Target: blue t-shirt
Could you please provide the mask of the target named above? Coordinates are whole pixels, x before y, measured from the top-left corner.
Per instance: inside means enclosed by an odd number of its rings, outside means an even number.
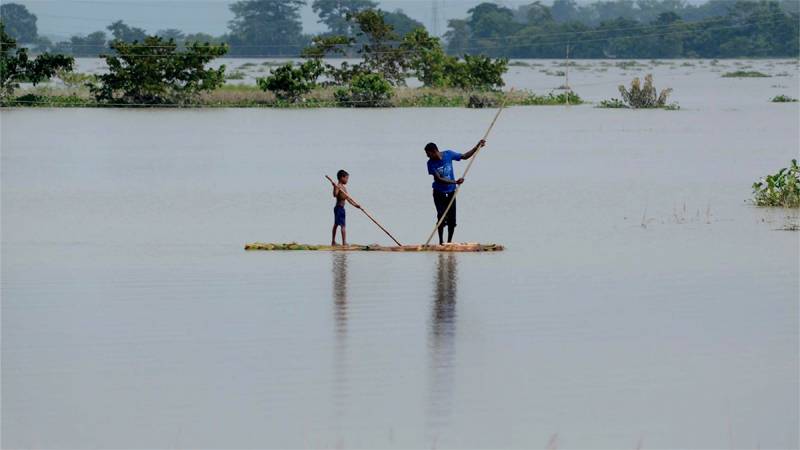
[[[455,180],[454,172],[452,164],[452,160],[459,161],[462,159],[463,154],[450,150],[441,151],[442,160],[433,160],[429,159],[427,163],[428,173],[432,175],[437,172],[441,178]],[[452,184],[440,183],[434,179],[432,186],[434,190],[447,193],[455,191],[457,186],[456,184]]]

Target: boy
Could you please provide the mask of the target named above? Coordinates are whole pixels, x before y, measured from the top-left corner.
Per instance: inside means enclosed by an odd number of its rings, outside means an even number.
[[[333,185],[333,196],[337,199],[334,209],[334,223],[332,231],[332,239],[331,246],[337,246],[335,239],[336,235],[337,227],[341,227],[342,245],[347,247],[346,234],[346,216],[344,206],[346,201],[356,208],[361,209],[360,205],[354,202],[347,193],[346,185],[349,180],[349,174],[344,170],[338,170],[337,175],[338,184]]]
[[[425,147],[426,154],[429,159],[427,163],[428,173],[432,175],[434,179],[433,186],[433,196],[437,214],[437,221],[441,219],[456,190],[456,186],[464,182],[463,178],[455,179],[452,163],[453,160],[458,161],[471,158],[477,150],[485,145],[485,141],[481,140],[470,150],[463,154],[450,150],[440,152],[435,143],[428,143]],[[452,206],[438,229],[439,245],[443,245],[443,227],[448,226],[448,243],[451,243],[456,225],[456,204],[454,200]]]

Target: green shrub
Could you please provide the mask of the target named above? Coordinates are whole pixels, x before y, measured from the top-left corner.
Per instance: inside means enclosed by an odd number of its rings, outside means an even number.
[[[602,108],[621,109],[625,109],[629,108],[627,104],[621,100],[614,98],[609,100],[605,100],[601,101],[598,107]]]
[[[75,88],[84,87],[97,80],[94,74],[75,72],[63,69],[61,69],[56,72],[56,76],[62,81],[67,88]]]
[[[480,55],[475,56],[465,55],[463,61],[454,60],[447,64],[445,71],[446,75],[449,80],[449,86],[469,90],[496,90],[505,85],[502,76],[508,69],[508,60],[503,58],[494,60],[488,57]]]
[[[774,102],[779,103],[783,103],[798,102],[798,99],[794,98],[784,95],[779,95],[774,97],[771,101]]]
[[[796,159],[792,159],[790,166],[787,168],[782,168],[775,174],[766,176],[753,184],[754,202],[757,206],[770,206],[795,208],[800,207],[800,170]]]
[[[368,73],[354,76],[348,87],[339,88],[335,92],[335,99],[341,106],[362,107],[386,107],[391,106],[390,100],[394,93],[391,84],[381,75],[377,73]]]
[[[538,95],[534,93],[529,93],[518,100],[512,98],[512,102],[515,104],[527,106],[550,105],[575,105],[583,103],[583,101],[578,94],[572,91],[567,91],[556,94],[552,92],[547,95]]]
[[[296,102],[317,86],[317,80],[322,74],[324,70],[321,62],[316,59],[312,59],[295,68],[292,63],[287,63],[275,69],[269,77],[265,78],[259,78],[257,81],[259,87],[265,91],[271,91],[280,99]]]
[[[226,80],[243,80],[246,78],[246,74],[243,72],[237,70],[226,74],[225,77]]]
[[[137,41],[129,43],[118,40],[111,43],[111,48],[116,51],[116,55],[103,55],[108,66],[108,73],[97,76],[98,81],[89,88],[99,102],[112,103],[145,104],[188,103],[200,93],[212,90],[224,84],[225,78],[225,65],[217,69],[206,69],[205,65],[214,59],[227,53],[227,44],[218,45],[193,43],[183,51],[179,51],[174,41],[154,36],[147,36],[142,43]]]
[[[16,98],[2,101],[3,106],[38,107],[90,107],[96,105],[93,100],[79,97],[75,95],[63,96],[65,95],[53,96],[29,94],[25,94]]]
[[[766,77],[770,77],[770,75],[766,74],[756,71],[745,71],[740,70],[732,72],[728,72],[722,75],[722,77],[729,78],[753,78]]]

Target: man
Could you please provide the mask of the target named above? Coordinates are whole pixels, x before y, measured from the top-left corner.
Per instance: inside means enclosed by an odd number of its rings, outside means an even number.
[[[474,148],[463,154],[450,150],[440,152],[435,143],[429,143],[424,147],[428,160],[427,165],[429,174],[433,175],[434,181],[432,185],[434,202],[437,212],[437,221],[441,219],[456,190],[456,187],[464,182],[463,178],[455,179],[452,162],[470,159],[479,149],[485,145],[485,141],[481,140]],[[446,217],[438,228],[439,244],[444,245],[443,236],[444,226],[448,227],[448,243],[451,243],[456,225],[456,202],[454,201]]]

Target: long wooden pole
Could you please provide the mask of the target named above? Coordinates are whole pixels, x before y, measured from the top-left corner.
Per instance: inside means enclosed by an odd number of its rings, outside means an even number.
[[[399,246],[403,245],[387,230],[371,215],[361,206],[360,210],[371,220],[383,231]],[[354,198],[345,192],[341,192],[348,198],[352,201],[360,205]],[[332,179],[327,175],[324,176],[335,186],[336,184],[333,179]]]
[[[441,217],[437,222],[434,228],[427,239],[424,245],[428,246],[434,235],[445,219],[455,200],[460,190],[461,185],[457,185],[456,189],[447,207]],[[484,135],[482,140],[486,140],[504,108],[508,97],[504,96],[503,102],[498,110],[485,134]],[[480,152],[482,148],[480,146],[470,160],[461,178],[465,178]],[[509,93],[513,92],[513,88]]]

